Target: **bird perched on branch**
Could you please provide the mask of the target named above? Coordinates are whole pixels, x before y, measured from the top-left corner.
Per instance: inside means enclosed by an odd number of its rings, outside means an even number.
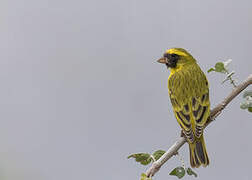
[[[168,79],[168,90],[171,102],[175,116],[180,126],[181,127],[189,145],[190,153],[190,163],[192,167],[200,167],[201,165],[205,167],[209,164],[209,160],[206,149],[203,134],[204,128],[210,113],[209,90],[208,82],[205,75],[200,68],[195,60],[192,55],[185,50],[181,48],[173,48],[166,51],[162,58],[160,58],[157,62],[165,64],[170,71],[170,75]]]

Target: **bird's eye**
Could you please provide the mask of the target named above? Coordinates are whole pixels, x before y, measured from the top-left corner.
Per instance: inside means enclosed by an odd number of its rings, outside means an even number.
[[[171,54],[171,57],[174,58],[178,57],[178,55],[176,54]]]
[[[165,52],[164,57],[169,59],[173,61],[177,61],[179,59],[179,55],[172,53],[174,54],[170,54],[166,53]]]

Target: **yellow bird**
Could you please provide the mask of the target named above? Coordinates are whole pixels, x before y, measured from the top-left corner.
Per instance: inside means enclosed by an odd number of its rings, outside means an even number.
[[[166,65],[170,70],[170,75],[168,79],[168,90],[170,98],[174,113],[179,124],[182,129],[185,136],[189,145],[190,155],[190,163],[192,167],[198,167],[202,165],[205,167],[209,164],[209,160],[206,149],[203,134],[204,128],[207,120],[210,114],[209,88],[207,79],[205,75],[200,68],[195,60],[192,55],[185,50],[181,48],[173,48],[166,51],[162,58],[157,61]]]

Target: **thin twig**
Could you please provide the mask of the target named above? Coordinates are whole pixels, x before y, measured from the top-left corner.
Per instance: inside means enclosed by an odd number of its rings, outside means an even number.
[[[225,72],[227,75],[227,81],[228,79],[233,86],[234,87],[236,88],[237,86],[235,83],[235,81],[232,77],[232,76],[234,73],[234,71],[230,73],[226,68]],[[224,84],[224,81],[223,82]]]
[[[222,111],[233,99],[252,83],[252,74],[250,74],[247,79],[233,89],[233,90],[224,100],[211,110],[210,116],[206,124],[207,127]],[[159,171],[159,170],[165,162],[169,160],[173,155],[176,155],[178,150],[184,145],[186,141],[185,137],[180,137],[168,150],[168,151],[156,161],[151,165],[151,166],[146,172],[147,177],[151,177],[155,175],[155,173]]]

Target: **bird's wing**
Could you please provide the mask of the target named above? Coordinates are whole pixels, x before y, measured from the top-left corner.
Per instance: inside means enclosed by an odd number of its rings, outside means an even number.
[[[201,82],[199,83],[201,87],[201,91],[197,94],[199,95],[197,96],[192,97],[192,116],[195,123],[195,135],[198,139],[200,137],[203,132],[204,127],[210,114],[210,109],[209,92],[208,83],[206,78],[204,74],[201,77]]]
[[[195,138],[199,138],[203,132],[204,126],[210,113],[210,109],[208,83],[206,78],[204,74],[200,69],[195,71],[191,69],[188,73],[184,72],[180,74],[174,74],[169,78],[168,85],[170,98],[176,118],[182,129],[189,142],[193,142]]]
[[[182,98],[182,94],[184,93],[184,81],[183,76],[179,75],[181,74],[176,73],[169,77],[168,84],[169,94],[174,113],[178,122],[184,133],[188,141],[192,143],[194,141],[193,126],[192,128],[191,118],[191,114],[190,112],[192,111],[187,99]]]

